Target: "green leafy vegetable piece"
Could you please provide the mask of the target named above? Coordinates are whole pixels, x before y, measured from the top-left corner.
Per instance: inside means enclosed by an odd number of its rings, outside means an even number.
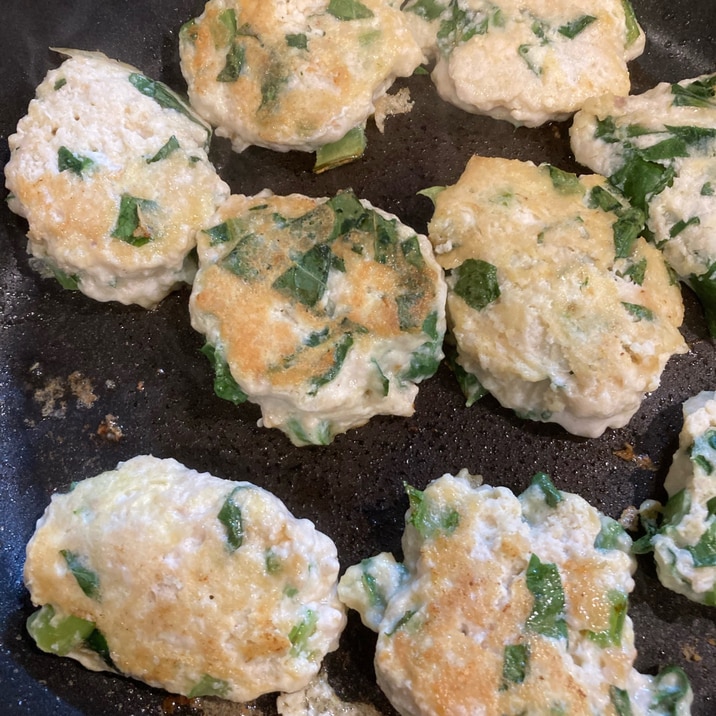
[[[422,292],[411,292],[395,296],[395,300],[398,308],[398,315],[399,327],[401,331],[406,331],[417,326],[416,315],[416,309],[419,309],[421,301],[424,295]]]
[[[647,211],[649,200],[674,182],[675,171],[673,167],[649,161],[638,155],[632,155],[622,167],[610,177],[610,182],[622,191],[630,200],[633,206],[643,211]]]
[[[557,489],[548,474],[543,472],[538,472],[533,477],[531,481],[531,486],[538,486],[543,493],[545,501],[549,507],[555,508],[563,499],[561,492]]]
[[[59,90],[67,84],[67,82],[66,78],[62,77],[55,82],[55,83],[53,87],[54,92]]]
[[[226,539],[231,552],[233,552],[240,548],[243,542],[244,534],[244,530],[241,507],[236,501],[236,497],[239,492],[245,489],[243,486],[238,486],[227,496],[221,508],[218,513],[217,518],[225,528],[226,532]]]
[[[592,188],[589,193],[587,205],[591,208],[598,208],[603,211],[616,213],[623,209],[621,202],[615,197],[608,190],[601,186],[597,185]]]
[[[342,191],[330,199],[327,203],[332,210],[334,215],[334,221],[332,230],[328,240],[330,242],[342,236],[346,235],[357,228],[362,227],[370,213],[361,203],[360,201],[352,191]]]
[[[630,698],[627,691],[613,685],[610,685],[609,690],[610,696],[610,700],[615,709],[617,716],[632,716],[633,712],[632,713]]]
[[[558,32],[569,39],[573,39],[587,28],[591,24],[596,21],[596,17],[585,14],[558,28]]]
[[[670,497],[663,509],[662,514],[662,523],[664,526],[673,525],[677,525],[691,509],[691,497],[689,491],[682,489]]]
[[[61,146],[58,150],[58,172],[69,171],[80,177],[96,164],[91,158],[74,153],[64,146]]]
[[[716,429],[709,429],[703,434],[697,437],[689,450],[689,456],[692,462],[699,466],[706,474],[711,475],[714,471],[715,466],[711,460],[716,454]]]
[[[333,438],[331,423],[327,420],[320,420],[315,432],[309,433],[299,419],[295,418],[291,418],[286,425],[286,431],[294,442],[299,445],[326,445],[330,444]]]
[[[225,256],[220,262],[221,267],[242,278],[248,281],[257,278],[260,274],[259,269],[251,262],[251,258],[262,245],[262,237],[252,233],[248,233],[240,239],[230,253]],[[232,233],[236,233],[235,228]]]
[[[117,221],[111,236],[136,247],[141,247],[154,240],[149,231],[143,224],[141,212],[154,210],[156,206],[154,201],[138,198],[124,193],[121,198]]]
[[[626,258],[630,256],[633,250],[634,244],[644,228],[644,214],[638,209],[631,207],[618,213],[618,217],[612,228],[614,237],[615,255],[618,258]]]
[[[220,352],[212,345],[207,343],[202,347],[201,351],[209,360],[213,367],[215,375],[213,387],[216,395],[237,405],[245,402],[248,398],[247,394],[243,391],[231,374],[228,364]]]
[[[589,639],[603,648],[620,645],[623,628],[626,617],[628,604],[628,599],[626,594],[618,590],[610,590],[607,596],[611,605],[609,619],[609,625],[607,629],[599,632],[587,632]]]
[[[445,55],[449,55],[455,47],[470,40],[473,36],[485,34],[489,28],[490,16],[481,13],[469,12],[463,9],[456,0],[450,0],[448,7],[450,11],[444,15],[439,27],[437,35],[438,48]],[[495,24],[499,24],[499,14],[495,13],[492,17],[496,20]]]
[[[655,693],[649,711],[656,716],[676,716],[680,713],[679,706],[681,702],[687,700],[691,695],[691,688],[687,674],[678,666],[668,666],[661,670],[655,678]]]
[[[702,185],[700,192],[700,196],[713,196],[715,192],[713,184],[711,182],[707,182]]]
[[[454,349],[450,350],[446,349],[446,361],[449,368],[453,372],[461,390],[466,399],[465,407],[470,407],[476,402],[487,394],[487,391],[474,374],[468,372],[461,364],[457,362],[457,353]]]
[[[377,371],[380,382],[382,394],[385,398],[389,393],[390,387],[390,379],[386,376],[378,362],[375,358],[371,358],[371,362]]]
[[[272,110],[277,103],[283,86],[288,82],[288,78],[286,74],[283,65],[277,61],[273,61],[263,76],[261,86],[261,102],[259,106],[259,110]]]
[[[340,20],[346,21],[371,18],[375,15],[371,10],[362,3],[357,0],[330,0],[327,10],[328,13]]]
[[[398,246],[398,234],[397,221],[393,219],[389,220],[376,212],[371,211],[366,216],[361,224],[362,229],[370,232],[373,236],[374,252],[374,257],[376,261],[382,264],[393,263]]]
[[[409,499],[410,512],[408,523],[414,527],[423,539],[434,538],[440,534],[452,534],[459,524],[460,514],[453,508],[443,508],[439,509],[426,497],[424,492],[405,483],[405,489]]]
[[[673,238],[678,235],[690,226],[700,225],[700,219],[698,216],[694,216],[686,220],[681,220],[675,223],[670,229],[669,234],[670,238]]]
[[[627,311],[639,321],[644,320],[651,321],[655,320],[655,316],[652,310],[642,305],[626,302],[622,302],[622,304]]]
[[[639,261],[630,264],[626,270],[621,275],[626,278],[630,278],[636,285],[642,285],[646,275],[647,263],[646,257],[642,257]]]
[[[395,624],[391,630],[384,633],[389,637],[393,636],[396,632],[402,628],[414,617],[418,610],[407,610],[400,618]]]
[[[371,559],[364,559],[361,563],[361,581],[362,587],[368,597],[369,604],[374,607],[385,607],[386,603],[385,596],[380,589],[376,578],[368,571],[371,564]]]
[[[308,39],[306,33],[298,33],[294,34],[286,34],[286,42],[288,46],[293,48],[306,50],[308,46]]]
[[[216,81],[227,83],[236,81],[240,76],[245,63],[245,46],[240,42],[235,41],[230,46],[226,54],[224,66],[216,77]]]
[[[585,188],[580,181],[577,175],[560,169],[548,163],[546,167],[553,185],[557,192],[564,195],[585,194]]]
[[[235,8],[229,8],[220,12],[217,16],[217,23],[211,27],[214,38],[215,44],[217,48],[227,45],[236,37],[238,25]]]
[[[360,158],[364,154],[367,144],[364,127],[360,125],[350,130],[340,139],[334,142],[323,145],[316,152],[316,157],[313,172],[319,174],[334,168],[347,164]]]
[[[538,76],[542,74],[542,68],[535,63],[529,56],[530,51],[533,49],[533,45],[529,44],[521,44],[518,48],[518,54],[532,72]]]
[[[542,563],[537,555],[532,554],[527,568],[526,577],[527,586],[534,598],[533,608],[526,622],[526,627],[531,631],[550,638],[567,639],[567,626],[564,613],[565,605],[564,593],[558,568],[555,563]]]
[[[45,652],[61,656],[65,656],[74,649],[82,645],[85,640],[95,629],[94,623],[72,615],[66,616],[59,616],[52,605],[46,604],[29,616],[26,625],[28,632],[40,649]]]
[[[68,274],[55,266],[49,265],[50,268],[55,278],[65,290],[78,290],[80,278],[78,274]]]
[[[421,190],[416,193],[419,195],[425,196],[431,200],[434,206],[436,204],[437,196],[444,191],[448,187],[444,186],[433,186]]]
[[[439,18],[446,8],[447,6],[438,0],[418,0],[405,8],[406,11],[411,12],[430,22]]]
[[[716,566],[716,521],[712,520],[709,526],[695,545],[684,548],[691,554],[693,561],[694,567],[709,567]]]
[[[622,0],[622,3],[625,14],[626,34],[626,47],[630,47],[639,37],[641,33],[637,19],[630,0]]]
[[[426,265],[422,254],[417,236],[414,235],[402,241],[400,244],[401,251],[408,264],[412,265],[416,268],[421,269]]]
[[[274,281],[273,288],[306,306],[313,307],[322,297],[326,289],[328,276],[332,263],[333,255],[329,245],[322,243],[314,246],[298,258],[294,265],[286,271]]]
[[[437,371],[442,355],[442,338],[437,329],[438,312],[432,312],[423,320],[422,330],[431,340],[424,343],[412,354],[409,368],[401,377],[406,380],[417,382],[433,375]]]
[[[476,310],[482,310],[500,297],[500,290],[497,275],[497,269],[494,265],[479,259],[467,259],[452,272],[457,276],[453,291],[460,297],[472,308]]]
[[[348,354],[354,343],[352,333],[345,333],[336,343],[334,351],[333,363],[329,369],[321,375],[313,377],[310,382],[311,388],[308,395],[315,395],[319,389],[336,378],[339,373]]]
[[[612,550],[617,549],[623,551],[628,552],[632,541],[622,526],[614,519],[605,515],[600,515],[601,527],[600,531],[595,539],[594,548],[601,550]]]
[[[172,135],[167,141],[157,152],[154,156],[146,160],[148,164],[154,163],[165,159],[173,152],[181,148],[175,135]]]
[[[301,622],[293,626],[289,634],[289,640],[291,644],[291,655],[295,657],[307,651],[309,638],[315,633],[318,620],[318,616],[316,612],[310,609],[307,609],[304,617]]]
[[[100,594],[100,587],[98,575],[86,565],[85,559],[80,555],[70,550],[60,550],[60,553],[63,557],[67,566],[85,595],[95,600],[99,600]]]
[[[519,684],[523,683],[527,673],[529,658],[529,646],[526,644],[516,644],[512,645],[507,645],[504,650],[501,690],[506,690],[512,683]]]
[[[112,659],[110,650],[106,638],[96,627],[87,637],[85,640],[85,645],[93,651],[100,655],[105,663],[114,670],[118,670]]]
[[[153,80],[139,73],[131,73],[128,78],[129,82],[142,94],[156,101],[162,108],[176,111],[183,115],[206,130],[209,136],[211,131],[188,107],[177,95],[164,84],[158,81]]]
[[[673,97],[672,104],[676,106],[691,106],[705,108],[716,106],[716,74],[702,79],[698,79],[685,85],[681,85],[677,83],[671,85],[671,90]]]
[[[190,689],[188,696],[190,698],[197,698],[203,696],[213,696],[224,697],[228,695],[230,688],[227,681],[213,677],[205,673],[199,681]]]
[[[265,556],[265,565],[267,573],[272,574],[276,574],[282,570],[283,566],[282,559],[271,549],[267,549]]]
[[[716,336],[716,261],[709,266],[706,272],[698,275],[693,274],[688,278],[688,283],[699,299],[704,309],[709,330],[711,336]]]

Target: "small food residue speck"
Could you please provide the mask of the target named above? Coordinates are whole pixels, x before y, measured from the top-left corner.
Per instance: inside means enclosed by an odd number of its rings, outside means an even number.
[[[116,416],[111,414],[107,414],[100,424],[97,430],[97,435],[110,442],[118,442],[123,436],[123,432]]]
[[[637,467],[655,472],[658,468],[648,455],[642,454],[637,454],[634,449],[634,446],[626,442],[622,448],[613,452],[614,455],[626,461],[635,463]]]

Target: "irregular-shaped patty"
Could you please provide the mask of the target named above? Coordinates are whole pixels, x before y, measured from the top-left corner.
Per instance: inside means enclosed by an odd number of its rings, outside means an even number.
[[[679,668],[668,668],[655,677],[642,675],[633,668],[636,653],[632,623],[626,613],[635,563],[629,552],[631,540],[615,521],[604,516],[577,495],[559,491],[542,472],[519,498],[505,487],[473,486],[467,477],[444,475],[422,491],[407,487],[410,502],[403,539],[404,564],[386,552],[349,568],[339,582],[339,596],[348,606],[358,610],[366,625],[378,632],[375,659],[377,681],[397,711],[405,716],[453,716],[457,714],[557,714],[618,716],[668,713],[662,705],[667,698],[673,714],[688,715],[692,696],[687,677]]]
[[[336,434],[361,425],[377,414],[412,416],[418,383],[435,372],[442,357],[446,286],[427,239],[348,191],[329,199],[316,199],[296,194],[284,197],[263,194],[255,197],[231,196],[214,218],[214,224],[198,237],[200,265],[190,300],[192,325],[207,337],[206,351],[217,369],[216,393],[240,403],[247,398],[261,406],[263,426],[281,428],[296,445],[330,443]]]
[[[692,600],[712,606],[716,605],[716,392],[703,392],[686,401],[683,406],[684,420],[678,447],[664,485],[670,498],[663,509],[661,525],[656,533],[640,540],[653,550],[659,579],[666,587],[686,596]]]
[[[65,287],[76,288],[94,299],[153,307],[179,284],[192,281],[196,266],[190,254],[195,246],[195,233],[229,194],[228,186],[218,177],[206,154],[211,129],[164,85],[148,78],[136,69],[95,52],[63,51],[70,56],[59,68],[49,71],[9,141],[11,156],[5,170],[10,208],[29,221],[28,250],[37,260],[35,264],[43,273],[54,274]]]
[[[180,35],[181,68],[187,81],[192,105],[217,128],[217,134],[231,139],[233,150],[240,151],[253,144],[281,151],[293,150],[311,151],[338,140],[355,127],[362,126],[374,110],[374,101],[383,95],[397,77],[410,75],[424,58],[406,25],[403,16],[392,0],[265,0],[256,3],[245,0],[209,0],[201,16],[185,24]]]
[[[628,94],[630,84],[627,62],[641,54],[644,47],[644,37],[628,0],[416,0],[410,0],[404,9],[416,37],[428,54],[436,58],[432,78],[442,98],[465,110],[507,120],[519,125],[536,126],[551,120],[562,120],[582,106],[586,99],[605,92]]]
[[[573,151],[579,162],[604,175],[647,215],[647,225],[653,241],[663,252],[668,263],[680,278],[696,292],[704,306],[712,335],[716,335],[716,73],[676,83],[662,83],[641,95],[626,97],[607,95],[589,100],[576,116],[570,132]]]
[[[458,183],[438,193],[429,232],[439,263],[448,270],[448,320],[458,348],[457,363],[503,404],[529,419],[556,422],[577,435],[596,437],[607,428],[623,427],[637,410],[645,394],[658,386],[663,368],[672,354],[685,352],[686,346],[678,330],[684,314],[679,287],[673,285],[661,253],[639,236],[643,217],[598,175],[578,177],[551,166],[513,160],[473,157]]]
[[[279,499],[251,483],[225,480],[190,470],[174,460],[140,456],[120,464],[116,469],[77,483],[69,493],[54,496],[28,545],[24,576],[34,604],[42,607],[28,619],[28,630],[42,650],[76,659],[90,669],[118,672],[172,692],[190,696],[213,695],[236,701],[250,700],[265,692],[302,689],[318,671],[324,654],[335,649],[346,618],[336,595],[338,567],[335,545],[307,520],[294,518]]]

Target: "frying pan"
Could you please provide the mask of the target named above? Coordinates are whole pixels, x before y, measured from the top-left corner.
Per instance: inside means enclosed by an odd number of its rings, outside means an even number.
[[[229,479],[249,480],[276,493],[297,516],[309,518],[336,541],[343,567],[385,549],[399,554],[406,500],[403,482],[422,488],[430,479],[465,468],[491,483],[522,491],[537,470],[547,471],[560,489],[576,491],[613,518],[647,498],[664,499],[663,484],[681,427],[681,402],[703,389],[716,389],[716,355],[699,306],[685,289],[686,317],[683,332],[691,351],[669,362],[658,390],[648,396],[629,426],[590,440],[571,436],[556,426],[522,421],[488,396],[468,410],[452,376],[445,367],[421,386],[414,418],[379,417],[322,448],[292,446],[282,433],[257,427],[257,406],[236,407],[213,396],[211,368],[199,351],[203,339],[189,327],[186,289],[171,295],[154,311],[96,302],[40,277],[29,268],[25,245],[26,223],[1,204],[0,213],[0,710],[3,714],[218,713],[219,705],[208,701],[196,708],[174,705],[165,693],[121,677],[86,671],[77,663],[38,652],[23,629],[32,608],[21,578],[25,545],[52,493],[140,453],[176,458],[188,466]],[[440,102],[427,76],[417,75],[397,84],[408,87],[416,104],[410,114],[389,118],[383,135],[369,123],[367,154],[362,160],[318,176],[312,174],[312,156],[296,153],[279,154],[254,147],[237,156],[225,141],[215,138],[210,157],[233,191],[250,194],[265,188],[325,197],[347,187],[424,233],[431,213],[430,201],[415,193],[422,188],[455,182],[472,153],[550,162],[568,171],[579,170],[568,149],[568,122],[530,130],[471,115]],[[177,34],[182,22],[202,12],[202,0],[78,0],[62,3],[39,0],[4,0],[0,37],[0,162],[8,161],[7,140],[47,70],[61,62],[50,46],[99,50],[131,64],[182,92],[185,88],[179,69]],[[685,668],[695,690],[694,715],[716,714],[716,611],[669,592],[658,583],[650,556],[640,558],[630,605],[639,652],[637,669],[651,673],[669,663]],[[645,54],[631,65],[634,92],[716,69],[716,6],[712,0],[632,0],[648,38]],[[374,683],[372,660],[374,638],[352,615],[339,649],[325,663],[331,683],[342,698],[372,703],[384,714],[395,714]],[[275,714],[274,697],[263,697],[250,713]],[[226,706],[222,713],[243,713],[238,706]]]

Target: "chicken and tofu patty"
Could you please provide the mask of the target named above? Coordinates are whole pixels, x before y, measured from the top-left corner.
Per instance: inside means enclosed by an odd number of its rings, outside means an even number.
[[[679,445],[664,483],[669,499],[663,509],[659,528],[635,544],[647,547],[644,551],[653,549],[659,579],[666,587],[694,601],[716,607],[716,480],[716,392],[704,391],[683,403],[683,425],[679,439]],[[651,505],[643,505],[642,510],[649,514]]]
[[[263,426],[281,428],[295,445],[329,444],[335,435],[366,423],[374,414],[412,416],[418,383],[435,372],[443,355],[446,285],[427,238],[407,227],[394,216],[380,211],[348,190],[326,200],[297,195],[277,196],[266,193],[253,197],[233,196],[219,209],[213,224],[198,237],[200,267],[189,302],[193,327],[206,337],[206,352],[216,368],[215,392],[238,403],[246,399],[261,405]]]
[[[644,35],[627,0],[449,0],[409,0],[404,9],[416,38],[428,55],[436,58],[432,78],[442,98],[467,111],[510,121],[518,125],[537,126],[551,120],[562,120],[578,109],[587,98],[606,92],[628,94],[630,86],[627,62],[641,54],[644,47]]]
[[[457,183],[436,193],[435,211],[427,229],[439,262],[448,272],[447,320],[457,347],[457,365],[474,381],[524,418],[558,423],[574,434],[595,438],[606,429],[623,427],[638,409],[646,393],[656,388],[670,355],[687,351],[679,329],[684,315],[679,287],[673,284],[660,251],[639,236],[644,218],[598,175],[577,176],[550,166],[504,159],[473,157]]]
[[[630,553],[631,540],[616,521],[603,515],[577,495],[558,490],[546,474],[538,473],[527,490],[518,497],[505,487],[476,486],[474,477],[443,475],[421,491],[408,485],[409,505],[402,542],[404,562],[398,564],[392,554],[383,553],[348,568],[338,585],[339,598],[360,614],[364,624],[378,633],[374,664],[378,683],[398,712],[404,716],[452,716],[460,714],[546,715],[560,713],[613,716],[660,714],[663,697],[669,698],[674,714],[688,715],[692,696],[687,676],[678,668],[666,668],[657,677],[639,674],[633,667],[636,654],[633,629],[627,610],[635,562]]]
[[[682,281],[693,289],[703,304],[711,333],[716,336],[716,73],[674,83],[661,83],[640,95],[619,98],[610,94],[591,99],[575,117],[570,132],[573,152],[580,163],[604,175],[647,215],[647,226],[653,241],[663,252],[668,263]]]
[[[279,151],[298,150],[309,152],[339,140],[355,128],[362,127],[374,110],[374,102],[386,93],[397,77],[409,76],[424,58],[395,2],[380,0],[210,0],[201,15],[185,24],[180,34],[181,67],[187,82],[192,105],[215,126],[218,135],[230,138],[235,152],[254,144]]]
[[[227,185],[219,178],[207,155],[211,129],[176,95],[162,83],[150,79],[135,68],[110,59],[101,54],[67,50],[69,58],[45,77],[9,142],[11,155],[5,171],[9,207],[29,221],[28,248],[36,268],[57,278],[66,288],[75,288],[94,299],[153,307],[176,287],[192,280],[197,265],[191,255],[195,245],[195,233],[230,193]]]
[[[76,659],[90,669],[116,672],[172,692],[191,696],[214,695],[236,701],[247,701],[267,692],[302,689],[318,671],[324,654],[335,649],[345,622],[344,610],[335,593],[339,566],[334,543],[308,520],[295,518],[278,498],[251,483],[226,480],[192,470],[171,459],[138,456],[101,475],[78,482],[69,493],[54,495],[28,545],[24,579],[34,604],[42,608],[29,617],[28,630],[42,650]]]

